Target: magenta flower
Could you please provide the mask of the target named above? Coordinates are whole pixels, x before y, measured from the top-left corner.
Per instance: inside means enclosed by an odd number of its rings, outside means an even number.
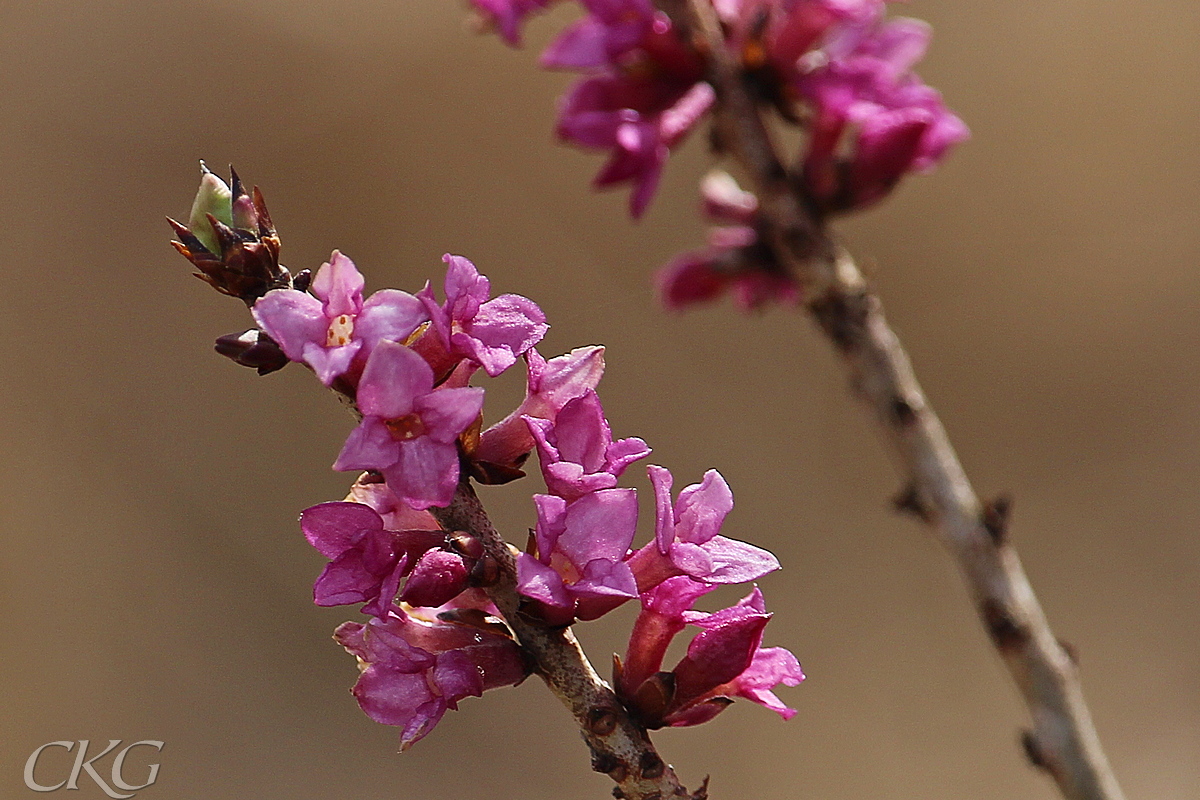
[[[472,6],[488,21],[494,26],[509,45],[518,46],[521,40],[521,26],[527,17],[548,8],[556,0],[469,0]]]
[[[745,66],[753,72],[769,65],[777,76],[789,81],[796,76],[799,60],[821,43],[835,26],[860,25],[873,19],[883,12],[884,0],[715,0],[714,5],[730,32],[729,46],[742,57]]]
[[[525,417],[553,420],[566,403],[595,388],[604,372],[604,347],[591,346],[576,349],[547,361],[532,347],[525,354],[527,365],[527,384],[525,397],[520,406],[502,420],[483,432],[474,456],[476,460],[512,469],[518,469],[536,444]]]
[[[404,577],[413,571],[414,564],[424,563],[427,554],[445,543],[445,534],[439,530],[386,530],[381,516],[369,506],[351,502],[330,502],[311,507],[302,512],[300,520],[302,530],[309,543],[331,560],[314,584],[314,602],[321,607],[365,602],[362,612],[383,618],[387,615]],[[442,590],[443,595],[452,587],[451,597],[465,588],[465,566],[457,583]],[[425,586],[420,586],[424,597],[432,592]],[[445,553],[459,560],[460,566],[463,559],[455,554]]]
[[[925,51],[930,35],[929,26],[917,20],[899,19],[843,28],[824,48],[825,64],[798,78],[796,89],[816,108],[813,126],[804,165],[804,178],[811,195],[830,212],[864,207],[884,197],[905,173],[931,170],[952,146],[970,135],[963,122],[946,108],[939,93],[923,83],[910,69]]]
[[[489,300],[490,282],[465,258],[448,254],[442,258],[448,266],[443,288],[447,299],[439,306],[428,283],[417,295],[427,311],[442,345],[450,353],[468,358],[483,367],[489,376],[494,377],[513,365],[519,357],[540,341],[548,328],[543,311],[532,301],[516,294],[505,294]]]
[[[701,183],[702,208],[708,218],[723,225],[710,229],[708,248],[682,253],[658,271],[656,283],[660,300],[667,309],[678,310],[699,303],[715,300],[729,291],[739,307],[747,311],[760,308],[770,302],[794,306],[800,299],[799,284],[777,260],[771,248],[761,240],[757,198],[751,193],[742,191],[728,173],[713,171]]]
[[[364,712],[375,721],[400,727],[401,751],[406,749],[429,733],[448,709],[456,711],[458,701],[468,696],[481,696],[484,690],[518,684],[530,673],[515,642],[490,627],[475,627],[425,620],[408,613],[392,613],[385,619],[373,619],[365,624],[348,622],[338,627],[334,638],[363,665],[363,670],[352,691]]]
[[[616,487],[618,478],[629,464],[648,455],[652,451],[640,438],[628,438],[614,442],[598,396],[590,389],[585,394],[566,403],[553,420],[530,417],[524,418],[536,442],[542,473],[549,491],[570,503],[593,491]]]
[[[723,477],[714,469],[706,472],[701,483],[685,487],[672,507],[670,494],[673,478],[666,468],[651,465],[648,469],[656,500],[656,539],[635,553],[629,563],[637,578],[639,588],[643,593],[671,576],[685,575],[710,584],[731,584],[751,581],[780,568],[779,562],[770,552],[747,543],[718,535],[724,520],[733,507],[733,495]]]
[[[542,54],[540,60],[544,67],[586,71],[603,70],[640,45],[651,33],[666,34],[670,29],[670,21],[665,14],[656,10],[650,0],[580,0],[589,13],[583,18],[568,26]]]
[[[584,496],[569,505],[561,498],[550,495],[534,495],[538,518],[535,534],[536,553],[522,553],[517,559],[519,592],[542,603],[543,617],[552,624],[567,624],[575,618],[586,620],[595,619],[638,594],[635,578],[625,561],[636,530],[638,509],[635,489],[604,489]]]
[[[714,103],[715,95],[711,87],[694,76],[678,78],[667,75],[644,77],[640,75],[612,73],[585,79],[570,90],[561,103],[557,131],[560,138],[586,148],[610,151],[609,160],[593,180],[594,187],[603,188],[626,182],[633,184],[629,212],[635,219],[642,215],[656,192],[664,165],[671,149],[682,141]]]
[[[330,261],[319,269],[311,285],[312,294],[291,289],[277,289],[269,292],[254,304],[252,312],[257,322],[293,361],[303,361],[311,367],[324,385],[330,385],[334,379],[348,371],[357,355],[364,362],[379,341],[402,341],[427,319],[423,306],[413,295],[394,289],[380,290],[364,301],[362,295],[364,280],[352,261],[338,251],[334,251]]]
[[[771,690],[780,683],[793,687],[805,678],[798,662],[790,652],[781,648],[760,648],[763,630],[771,615],[766,612],[761,592],[757,588],[736,605],[711,614],[688,610],[693,602],[709,589],[687,577],[676,577],[642,595],[643,610],[635,624],[626,659],[618,668],[618,692],[648,728],[695,725],[712,719],[738,696],[753,700],[789,719],[797,712],[785,706]],[[670,673],[659,672],[668,644],[687,622],[703,629],[690,643],[686,654]]]
[[[472,387],[433,389],[433,372],[427,363],[412,350],[394,342],[382,341],[375,348],[367,362],[358,386],[357,405],[363,416],[362,422],[350,435],[334,465],[337,470],[374,470],[382,473],[391,489],[400,500],[415,509],[449,505],[459,478],[458,436],[478,417],[482,408],[484,389]]]

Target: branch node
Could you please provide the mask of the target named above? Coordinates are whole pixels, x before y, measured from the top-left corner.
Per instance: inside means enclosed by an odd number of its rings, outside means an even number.
[[[1024,730],[1021,734],[1021,746],[1030,764],[1035,767],[1046,771],[1050,771],[1051,767],[1049,762],[1045,756],[1034,732],[1030,730]]]
[[[604,774],[611,775],[622,766],[619,759],[614,754],[592,749],[591,770]]]
[[[666,766],[662,759],[655,753],[651,751],[643,752],[639,760],[639,770],[643,778],[654,780],[662,776],[665,771]]]
[[[895,425],[902,427],[907,427],[913,425],[917,420],[917,408],[908,400],[900,396],[894,396],[891,401],[890,406],[890,411]]]
[[[920,493],[915,484],[909,483],[891,499],[892,504],[895,510],[901,513],[910,514],[926,524],[931,524],[933,520],[933,515],[922,499]]]
[[[1030,637],[1028,630],[1017,622],[1009,611],[998,600],[988,599],[981,606],[982,615],[988,631],[998,649],[1005,653],[1022,649],[1027,643]]]
[[[617,727],[618,721],[617,715],[610,709],[602,707],[590,709],[587,716],[587,723],[588,729],[592,734],[602,737],[607,736],[613,732]]]
[[[847,353],[856,350],[865,337],[865,331],[869,310],[866,291],[840,291],[834,288],[810,302],[809,307],[819,325],[840,351]]]
[[[1011,494],[1004,493],[997,496],[985,504],[982,513],[982,523],[994,544],[998,547],[1006,543],[1008,536],[1008,529],[1013,502]]]

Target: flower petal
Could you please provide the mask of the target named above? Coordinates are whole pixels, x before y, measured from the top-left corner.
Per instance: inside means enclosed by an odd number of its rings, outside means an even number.
[[[277,289],[269,292],[257,301],[251,311],[258,325],[277,343],[288,357],[295,362],[303,360],[305,345],[311,342],[323,346],[326,340],[329,321],[319,300],[311,295],[291,289]]]
[[[303,511],[300,516],[301,529],[309,543],[327,558],[334,559],[352,547],[360,538],[362,531],[383,531],[383,520],[375,510],[359,503],[339,502],[328,502],[311,507]]]
[[[400,456],[400,443],[395,440],[379,417],[367,416],[360,422],[359,426],[352,431],[333,465],[335,471],[365,470],[382,470],[396,463]]]
[[[371,352],[358,387],[357,404],[362,413],[388,419],[400,418],[412,412],[417,398],[430,392],[433,387],[433,373],[427,363],[414,351],[400,344],[383,340]]]

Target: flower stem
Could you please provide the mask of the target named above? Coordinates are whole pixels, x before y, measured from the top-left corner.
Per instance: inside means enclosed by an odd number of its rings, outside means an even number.
[[[1005,535],[1006,499],[983,506],[974,492],[940,422],[918,385],[906,352],[888,324],[877,296],[870,290],[851,256],[835,243],[783,167],[756,104],[744,88],[738,68],[729,53],[711,0],[687,0],[686,24],[697,43],[709,56],[710,78],[717,93],[717,133],[720,144],[735,158],[750,180],[771,233],[771,244],[779,261],[790,269],[804,287],[808,310],[844,360],[857,394],[872,408],[910,483],[896,505],[917,515],[931,527],[959,565],[980,618],[1030,709],[1034,727],[1022,737],[1029,760],[1052,775],[1066,800],[1124,800],[1100,743],[1084,698],[1075,660],[1053,633],[1013,547]]]
[[[547,685],[572,713],[591,752],[593,770],[606,773],[618,784],[613,795],[624,800],[666,800],[670,798],[707,799],[707,781],[693,794],[681,786],[673,770],[657,753],[644,728],[634,721],[588,660],[569,628],[557,630],[522,614],[516,579],[516,564],[509,546],[495,530],[471,485],[464,479],[459,485],[450,507],[430,509],[446,531],[464,531],[478,539],[486,552],[499,566],[497,579],[486,590]]]

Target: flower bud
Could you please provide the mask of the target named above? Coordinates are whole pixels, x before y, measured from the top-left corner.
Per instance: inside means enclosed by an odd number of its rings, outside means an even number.
[[[233,210],[233,193],[227,184],[201,161],[200,163],[202,176],[200,185],[191,209],[188,226],[191,232],[210,253],[219,254],[220,248],[216,232],[208,219],[208,214],[227,226],[234,227]]]

